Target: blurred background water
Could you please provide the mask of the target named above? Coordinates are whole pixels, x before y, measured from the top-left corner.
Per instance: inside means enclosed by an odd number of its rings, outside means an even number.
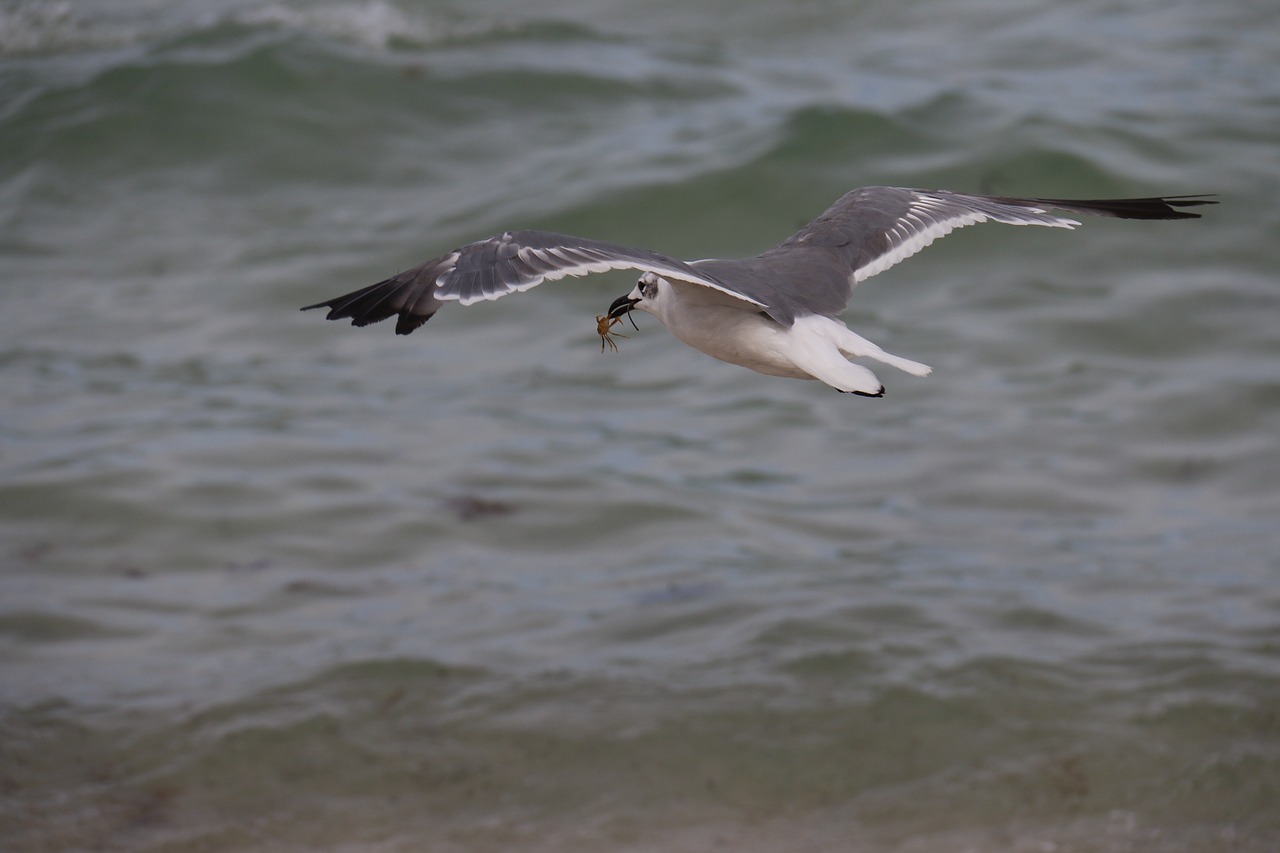
[[[0,837],[6,850],[443,850],[1260,851],[1280,848],[1280,207],[1280,52],[1273,4],[1236,0],[640,2],[137,0],[0,3]],[[618,355],[600,353],[592,318],[633,284],[628,274],[565,282],[465,310],[453,305],[409,339],[296,311],[499,229],[543,227],[695,257],[750,255],[785,237],[849,188],[869,183],[1077,198],[1215,192],[1223,203],[1195,222],[1090,221],[1073,233],[987,226],[964,231],[861,287],[846,320],[889,350],[936,367],[924,381],[882,367],[889,395],[871,401],[710,361],[643,318]]]

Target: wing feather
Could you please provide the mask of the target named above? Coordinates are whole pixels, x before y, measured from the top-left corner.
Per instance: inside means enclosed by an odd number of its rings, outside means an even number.
[[[351,319],[354,326],[364,326],[399,314],[396,333],[409,334],[428,320],[447,300],[471,305],[535,287],[543,282],[621,269],[652,272],[663,277],[718,290],[762,309],[764,304],[684,262],[655,252],[544,231],[507,232],[467,245],[375,284],[302,309],[328,308],[327,320]]]
[[[892,187],[864,187],[845,194],[821,215],[780,245],[761,256],[779,267],[808,255],[823,256],[822,274],[813,276],[804,289],[793,288],[777,296],[767,289],[750,294],[769,302],[772,311],[794,316],[804,313],[839,313],[847,303],[855,285],[907,259],[954,230],[987,221],[1071,229],[1081,224],[1076,220],[1052,214],[1053,210],[1121,218],[1154,220],[1199,218],[1199,214],[1179,209],[1217,203],[1203,196],[1183,196],[1082,200],[1001,197]]]

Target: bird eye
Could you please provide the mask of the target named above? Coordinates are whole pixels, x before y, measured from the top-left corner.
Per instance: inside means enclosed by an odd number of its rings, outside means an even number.
[[[641,280],[640,285],[641,295],[647,299],[655,298],[658,288],[656,280]]]

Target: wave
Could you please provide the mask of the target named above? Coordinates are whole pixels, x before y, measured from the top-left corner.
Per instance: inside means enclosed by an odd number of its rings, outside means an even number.
[[[67,2],[27,3],[0,12],[0,54],[27,56],[144,47],[232,27],[344,41],[373,49],[389,49],[398,44],[429,44],[467,31],[420,11],[410,12],[387,0],[352,0],[324,3],[223,3],[219,7],[206,3],[173,3],[154,0],[137,0],[105,7]]]

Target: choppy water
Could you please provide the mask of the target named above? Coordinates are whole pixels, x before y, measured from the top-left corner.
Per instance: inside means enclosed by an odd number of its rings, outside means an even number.
[[[605,2],[5,2],[0,2],[0,829],[4,850],[443,850],[1264,851],[1280,846],[1280,208],[1280,51],[1271,4],[1247,2]],[[412,338],[330,324],[296,310],[498,229],[547,227],[696,257],[751,254],[784,237],[849,187],[877,183],[1062,196],[1219,192],[1223,204],[1193,223],[1089,222],[1075,233],[970,228],[862,287],[847,320],[885,348],[936,366],[925,381],[883,369],[885,400],[856,399],[706,360],[643,319],[617,355],[600,354],[592,317],[632,284],[627,275],[564,283],[466,311],[452,305]]]

